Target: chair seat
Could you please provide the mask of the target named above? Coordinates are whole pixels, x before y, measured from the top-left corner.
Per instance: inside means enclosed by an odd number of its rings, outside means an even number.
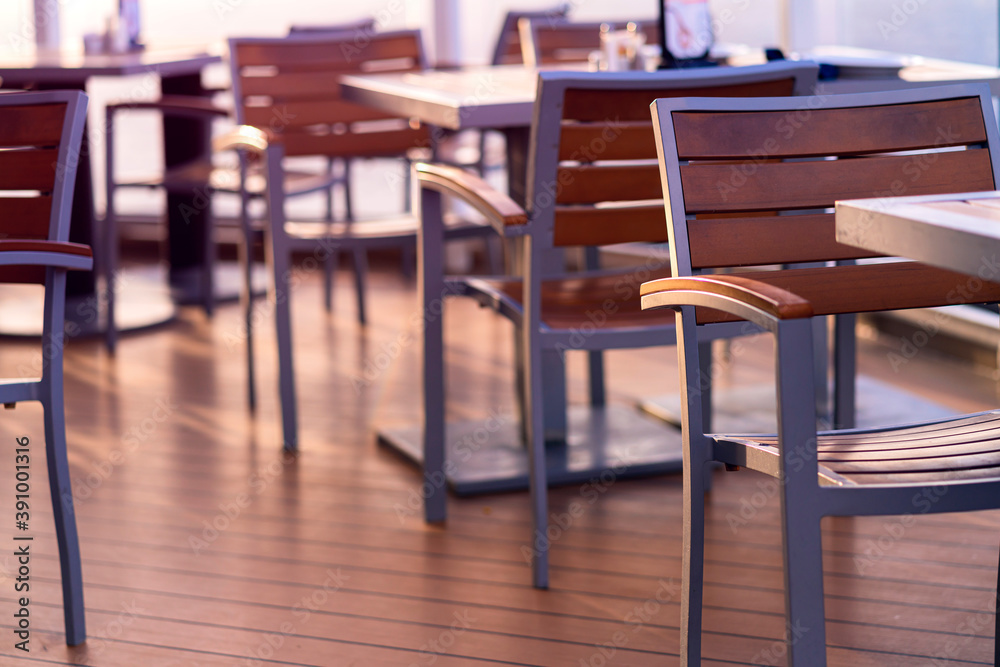
[[[418,219],[412,215],[404,214],[391,217],[368,220],[344,221],[289,221],[284,224],[284,231],[294,240],[307,240],[338,239],[349,240],[355,245],[359,243],[368,247],[383,245],[396,246],[402,240],[415,238],[419,225]],[[480,223],[464,220],[454,216],[447,216],[445,234],[448,239],[490,235],[495,233],[491,228]]]
[[[240,174],[238,168],[218,167],[207,161],[194,161],[168,170],[162,175],[119,184],[119,187],[163,187],[169,192],[187,192],[208,187],[215,191],[239,193]],[[292,196],[325,189],[342,180],[326,173],[285,170],[285,180],[284,185],[286,195]],[[263,196],[266,185],[263,170],[255,164],[250,167],[247,179],[247,190],[253,196]]]
[[[302,240],[341,239],[364,242],[369,241],[373,243],[381,241],[398,244],[399,239],[416,236],[417,222],[413,216],[402,215],[389,218],[372,220],[362,220],[350,222],[338,221],[331,222],[323,221],[287,221],[284,226],[285,232],[293,239]]]
[[[941,484],[953,481],[976,479],[1000,479],[1000,409],[946,420],[888,429],[864,429],[818,434],[818,455],[821,477],[825,483],[847,485],[898,484]],[[776,468],[779,454],[776,436],[742,435],[713,435],[718,452],[725,461],[729,444],[752,449],[758,456],[748,457],[757,460],[749,463],[743,455],[729,462],[772,473]]]
[[[646,280],[669,276],[669,265],[653,271],[642,268],[629,271],[595,274],[542,281],[542,325],[550,329],[570,330],[585,327],[601,326],[597,320],[607,317],[607,327],[624,328],[674,325],[675,316],[671,310],[642,311],[638,293],[639,285]],[[498,306],[500,301],[521,311],[523,283],[518,279],[477,279],[468,279],[467,284],[488,305]]]

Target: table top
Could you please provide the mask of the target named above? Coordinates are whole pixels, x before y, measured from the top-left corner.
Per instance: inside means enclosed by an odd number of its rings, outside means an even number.
[[[961,194],[851,200],[841,201],[836,204],[836,237],[838,242],[893,256],[898,256],[916,260],[932,265],[977,276],[983,279],[1000,281],[1000,265],[997,258],[1000,253],[1000,191]]]
[[[118,54],[85,54],[79,52],[38,53],[16,54],[0,52],[0,76],[7,87],[31,83],[50,85],[62,84],[79,86],[92,76],[126,76],[153,72],[162,76],[177,76],[199,73],[206,65],[221,62],[221,56],[194,48],[162,48],[156,47],[137,52]]]
[[[449,129],[525,127],[531,125],[538,70],[518,65],[474,67],[456,70],[379,74],[348,75],[342,79],[343,97],[396,115],[417,117],[424,122]],[[820,82],[823,92],[836,94],[900,89],[963,82],[986,82],[994,95],[1000,95],[1000,68],[921,57],[842,47],[823,47],[802,56],[822,62],[839,62],[843,74],[837,80]],[[731,59],[734,65],[757,64],[764,61],[763,51],[747,49]],[[587,63],[581,63],[575,67],[565,66],[561,68],[584,70]]]
[[[345,76],[341,79],[342,93],[345,99],[375,107],[396,115],[418,117],[424,122],[449,129],[523,127],[531,124],[537,84],[537,70],[520,65],[477,67],[455,70]]]

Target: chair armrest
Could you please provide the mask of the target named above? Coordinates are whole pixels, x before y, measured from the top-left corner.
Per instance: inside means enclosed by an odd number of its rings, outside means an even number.
[[[664,278],[644,283],[640,289],[641,302],[643,310],[659,308],[677,308],[688,305],[715,309],[738,316],[773,330],[776,321],[813,317],[814,312],[811,302],[785,289],[741,276],[718,275],[714,276],[678,277]]]
[[[448,165],[418,162],[414,166],[415,177],[421,187],[427,187],[442,193],[457,197],[474,208],[486,217],[499,234],[505,235],[507,227],[515,227],[527,224],[527,216],[524,209],[506,195],[497,191],[480,178],[462,169]]]
[[[207,98],[195,96],[173,95],[175,96],[163,96],[159,100],[148,101],[117,102],[106,105],[106,112],[110,115],[119,110],[156,110],[167,115],[200,118],[207,117],[227,117],[231,114],[227,109],[220,107]]]
[[[262,154],[268,149],[268,136],[258,128],[247,125],[240,125],[213,140],[213,151],[218,152],[233,150],[246,150],[254,154]]]
[[[0,266],[47,266],[72,270],[91,270],[93,265],[92,251],[89,246],[75,243],[39,240],[0,239]]]

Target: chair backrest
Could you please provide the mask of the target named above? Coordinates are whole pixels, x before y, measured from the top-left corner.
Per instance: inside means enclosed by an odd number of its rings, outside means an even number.
[[[801,99],[750,99],[737,101],[716,99],[658,100],[653,107],[654,123],[663,157],[663,187],[668,199],[667,212],[674,275],[690,275],[700,269],[775,265],[869,258],[875,254],[836,242],[833,209],[836,200],[907,195],[926,195],[995,189],[1000,157],[997,130],[988,89],[983,83],[859,95],[825,95]],[[911,290],[927,290],[929,286],[897,284],[883,305],[889,310]],[[817,312],[825,311],[824,304],[816,303]]]
[[[289,36],[296,35],[314,35],[326,33],[338,33],[342,32],[359,33],[370,36],[376,31],[375,18],[367,17],[358,20],[341,23],[331,24],[305,24],[291,25],[289,28]]]
[[[581,22],[555,21],[543,19],[524,18],[519,21],[519,28],[523,61],[525,65],[533,67],[571,62],[586,62],[590,52],[601,48],[600,34],[602,25],[606,25],[612,30],[625,30],[628,22]],[[660,30],[658,18],[644,21],[636,21],[637,30],[646,36],[646,44],[659,44]]]
[[[783,62],[744,68],[719,68],[710,70],[612,73],[541,72],[530,148],[527,202],[533,246],[542,250],[572,246],[615,244],[640,241],[663,242],[667,240],[655,138],[648,106],[654,98],[696,95],[749,96],[808,94],[814,88],[818,69],[815,64]]]
[[[491,64],[495,65],[512,64],[520,64],[524,63],[519,27],[519,19],[526,18],[550,23],[559,22],[565,22],[569,8],[569,4],[561,4],[547,10],[527,11],[509,11],[505,16],[496,44]]]
[[[399,155],[414,147],[430,146],[429,129],[413,120],[394,117],[377,110],[341,99],[339,79],[348,73],[403,72],[424,69],[425,63],[419,30],[369,34],[349,31],[277,38],[233,38],[229,42],[234,93],[238,123],[259,127],[273,140],[282,140],[286,156],[321,155],[333,157],[366,157]]]
[[[87,97],[84,93],[75,91],[53,91],[49,92],[14,92],[0,94],[0,234],[5,239],[15,239],[68,241],[72,198],[86,116]],[[41,267],[4,267],[0,272],[0,282],[44,282],[45,270]]]

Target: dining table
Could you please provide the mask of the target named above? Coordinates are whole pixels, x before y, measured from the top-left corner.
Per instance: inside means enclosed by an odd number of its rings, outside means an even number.
[[[400,116],[409,117],[443,130],[490,129],[504,133],[507,145],[507,192],[516,203],[525,204],[531,124],[535,108],[538,69],[518,64],[387,74],[353,74],[340,80],[343,98]],[[680,469],[682,453],[679,430],[680,396],[671,394],[640,400],[642,410],[659,418],[656,426],[632,412],[567,404],[564,385],[546,378],[546,421],[559,410],[569,413],[566,442],[547,443],[548,472],[551,484],[582,482],[607,472],[610,463],[627,454],[630,462],[621,476],[656,474]],[[818,83],[817,94],[860,92],[985,80],[996,94],[1000,94],[1000,68],[835,47],[819,51],[816,58],[841,63],[833,70],[841,76]],[[465,421],[448,423],[445,444],[450,486],[459,495],[527,488],[527,459],[518,424],[502,424],[484,436],[483,422]],[[423,432],[419,425],[383,427],[378,434],[379,441],[419,463],[423,450]],[[741,52],[734,65],[758,64],[765,57]],[[587,63],[558,66],[562,69],[587,70]],[[718,416],[723,424],[727,416],[724,398]],[[473,449],[468,446],[471,437],[483,438]],[[816,324],[819,337],[827,330]]]
[[[956,285],[956,295],[959,290],[974,291],[982,288],[982,281],[1000,282],[1000,191],[939,195],[876,198],[839,201],[836,207],[836,238],[838,242],[892,256],[903,257],[969,275],[969,280]]]
[[[527,163],[527,149],[536,93],[538,68],[521,65],[494,65],[399,73],[351,74],[340,79],[343,98],[403,117],[412,117],[432,126],[453,131],[469,129],[495,129],[507,136],[509,192],[516,202],[523,203]],[[826,46],[790,56],[794,59],[813,60],[827,66],[827,76],[817,85],[817,94],[838,94],[871,92],[957,83],[986,82],[994,95],[1000,95],[1000,67],[851,47]],[[722,60],[723,64],[738,66],[761,64],[768,58],[761,49],[731,47],[720,51],[727,54]],[[561,63],[557,69],[587,71],[588,63]]]
[[[202,85],[202,71],[208,66],[222,61],[221,55],[194,47],[152,47],[125,53],[84,53],[80,51],[37,51],[33,49],[0,52],[0,78],[4,89],[74,89],[86,91],[88,82],[94,77],[133,77],[137,82],[136,102],[144,100],[150,86],[162,95],[204,96],[210,93]],[[204,259],[210,212],[198,204],[194,194],[168,194],[169,261],[171,277],[191,275],[199,271]],[[91,125],[86,128],[78,163],[71,222],[70,241],[92,246],[97,263],[104,256],[93,197],[94,190],[89,137],[106,131],[103,122],[95,124],[91,115]],[[120,285],[119,328],[125,330],[140,328],[160,323],[173,317],[175,309],[168,291],[145,288],[141,280],[129,280]],[[105,302],[96,282],[96,272],[70,272],[67,281],[66,321],[68,335],[91,335],[101,332],[104,318],[98,314]],[[210,124],[200,119],[165,118],[162,124],[165,167],[181,164],[210,154]],[[29,312],[39,309],[34,300],[15,299],[0,303],[0,332],[18,335],[36,333]]]

